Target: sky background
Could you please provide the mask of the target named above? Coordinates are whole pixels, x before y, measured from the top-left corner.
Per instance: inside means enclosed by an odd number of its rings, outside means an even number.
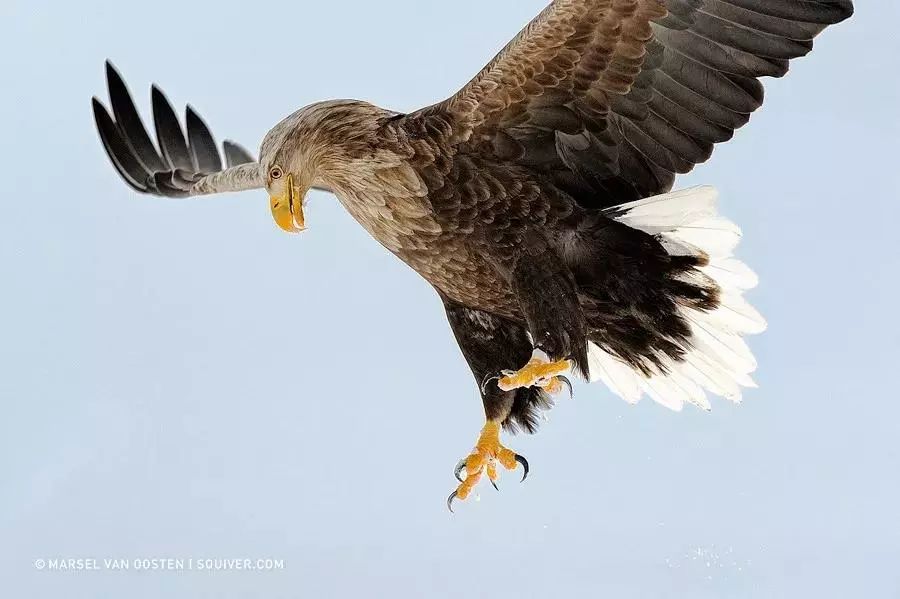
[[[45,1],[3,0],[0,4],[0,170],[4,179],[0,227],[0,595],[31,598],[454,597],[779,598],[900,597],[900,449],[898,246],[898,3],[860,0],[855,19],[825,33],[787,79],[767,83],[768,103],[746,128],[678,186],[706,183],[720,187],[723,211],[745,228],[739,255],[759,272],[763,283],[750,297],[769,319],[771,330],[751,342],[760,362],[759,385],[739,408],[718,400],[712,413],[672,413],[648,401],[631,408],[600,386],[578,386],[575,400],[562,399],[538,435],[506,440],[531,461],[532,477],[522,486],[511,475],[450,516],[444,505],[455,464],[471,447],[483,422],[482,402],[429,285],[376,244],[327,194],[312,195],[304,236],[288,236],[275,228],[264,191],[182,202],[140,197],[125,187],[108,163],[93,128],[89,99],[95,94],[106,100],[103,62],[108,56],[119,67],[146,115],[150,82],[157,81],[179,107],[191,101],[221,139],[230,137],[255,150],[268,128],[296,108],[324,98],[355,97],[403,111],[429,104],[457,90],[544,5],[543,0],[196,2]],[[35,569],[37,558],[277,558],[285,569],[265,572],[48,572]]]

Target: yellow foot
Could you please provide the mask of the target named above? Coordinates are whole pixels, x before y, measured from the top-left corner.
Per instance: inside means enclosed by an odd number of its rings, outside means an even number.
[[[526,388],[536,386],[541,387],[551,395],[562,391],[563,384],[568,382],[563,375],[571,371],[573,366],[571,360],[561,360],[557,362],[551,362],[541,350],[537,350],[526,366],[516,372],[504,372],[502,377],[498,381],[498,387],[503,391],[510,391],[520,388]]]
[[[529,472],[529,466],[526,459],[503,446],[500,442],[501,423],[494,421],[488,421],[484,427],[473,451],[469,456],[460,462],[455,471],[456,478],[460,481],[460,485],[450,496],[447,503],[449,511],[453,512],[453,501],[458,500],[463,501],[467,499],[478,483],[485,472],[494,488],[498,488],[496,482],[499,477],[497,463],[508,470],[515,470],[519,464],[524,468],[523,483]]]

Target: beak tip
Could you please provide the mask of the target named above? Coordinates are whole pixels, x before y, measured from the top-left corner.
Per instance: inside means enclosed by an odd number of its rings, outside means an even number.
[[[302,201],[298,203],[295,199],[296,195],[291,188],[285,196],[270,196],[270,206],[273,218],[280,229],[288,233],[300,233],[306,230],[305,219],[303,213]]]

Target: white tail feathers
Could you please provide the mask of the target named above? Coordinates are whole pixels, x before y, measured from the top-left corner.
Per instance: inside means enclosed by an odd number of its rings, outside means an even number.
[[[733,258],[722,258],[699,269],[705,274],[713,279],[726,289],[747,290],[755,288],[759,282],[758,276],[745,263]]]
[[[684,280],[701,284],[713,281],[720,289],[720,305],[712,312],[683,307],[681,313],[692,329],[683,360],[662,357],[660,367],[651,367],[652,375],[644,375],[596,344],[589,343],[588,353],[591,382],[601,380],[615,393],[630,403],[637,403],[644,394],[670,409],[681,410],[686,402],[707,410],[711,408],[706,392],[737,402],[742,400],[741,387],[756,387],[750,375],[757,368],[757,362],[742,336],[763,332],[767,322],[742,296],[743,291],[756,287],[759,279],[750,268],[731,256],[741,238],[741,230],[732,222],[718,215],[716,209],[717,191],[708,185],[674,192],[619,206],[609,210],[611,217],[632,227],[657,236],[671,255],[703,255],[710,261],[697,272],[685,275]]]

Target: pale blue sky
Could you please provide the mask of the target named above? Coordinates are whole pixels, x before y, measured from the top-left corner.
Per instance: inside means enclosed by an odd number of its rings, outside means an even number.
[[[900,486],[897,293],[898,150],[897,3],[861,0],[855,20],[828,31],[787,79],[769,83],[767,106],[708,164],[678,183],[719,186],[724,211],[745,229],[740,255],[761,274],[762,285],[750,298],[769,318],[770,331],[751,342],[760,360],[759,386],[740,408],[719,400],[712,414],[691,410],[677,416],[649,402],[630,408],[600,386],[578,387],[575,401],[562,400],[538,436],[508,441],[531,461],[533,477],[523,486],[506,477],[501,495],[482,488],[482,499],[448,516],[443,501],[453,487],[452,467],[470,448],[483,421],[478,394],[431,288],[379,246],[326,194],[312,197],[306,234],[295,238],[276,230],[263,192],[187,202],[137,197],[118,180],[97,141],[89,108],[91,95],[104,96],[103,59],[113,58],[146,111],[151,81],[159,82],[174,103],[196,105],[220,139],[231,136],[254,150],[269,127],[299,106],[330,97],[357,97],[403,111],[430,103],[454,91],[545,4],[542,0],[264,2],[154,0],[150,3],[3,0],[0,13],[3,216],[0,220],[0,369],[0,594],[11,597],[481,597],[750,598],[900,596]],[[287,565],[279,572],[37,572],[33,560],[56,557],[276,557]]]

